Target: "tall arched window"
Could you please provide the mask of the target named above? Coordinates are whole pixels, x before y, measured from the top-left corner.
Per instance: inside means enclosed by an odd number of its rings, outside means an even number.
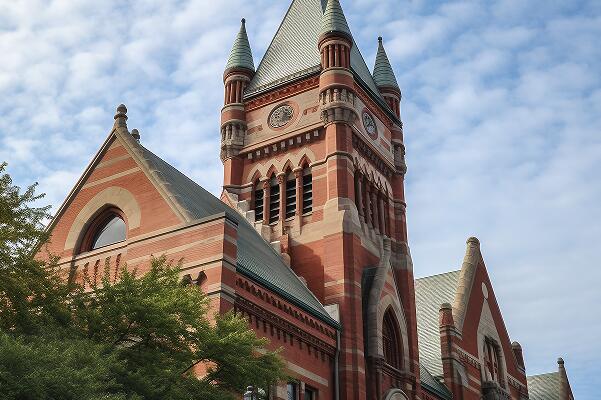
[[[384,315],[382,330],[382,339],[384,358],[385,362],[391,366],[400,369],[401,365],[402,356],[400,348],[400,336],[398,332],[397,323],[395,318],[391,309],[388,309]]]
[[[286,209],[285,210],[285,218],[287,219],[295,216],[296,212],[296,205],[297,201],[296,196],[296,178],[294,174],[290,170],[286,176],[286,182],[285,205]]]
[[[270,179],[269,207],[269,224],[277,222],[279,218],[280,202],[280,186],[277,179],[275,175]]]
[[[305,168],[303,171],[303,179],[302,183],[303,193],[303,202],[302,213],[305,214],[312,212],[313,199],[312,196],[312,174],[310,168]]]
[[[94,250],[103,247],[120,242],[125,241],[127,228],[120,211],[114,208],[110,208],[103,212],[90,224],[82,242],[81,249],[82,252]]]
[[[264,208],[263,204],[264,198],[264,191],[259,180],[257,180],[254,185],[254,193],[253,191],[254,199],[255,221],[262,221],[263,219]]]

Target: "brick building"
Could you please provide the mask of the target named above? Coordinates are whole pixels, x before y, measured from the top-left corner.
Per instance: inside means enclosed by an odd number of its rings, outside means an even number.
[[[413,269],[407,238],[404,178],[406,171],[400,106],[401,92],[380,38],[372,75],[354,41],[338,0],[294,0],[256,70],[243,19],[223,75],[225,90],[220,132],[224,179],[222,195],[219,200],[142,145],[137,130],[128,130],[126,106],[119,105],[110,134],[51,222],[52,238],[49,249],[60,256],[60,263],[78,278],[98,279],[106,266],[115,274],[123,263],[143,271],[153,254],[184,261],[183,279],[199,286],[210,296],[213,306],[221,312],[233,309],[246,316],[253,330],[270,339],[272,348],[282,347],[291,381],[272,388],[263,388],[260,394],[273,399],[371,399],[375,400],[477,398],[476,392],[488,393],[484,380],[499,383],[488,391],[522,399],[527,394],[523,360],[518,345],[510,345],[483,263],[477,263],[458,274],[459,315],[447,305],[441,310],[443,333],[437,337],[439,345],[462,348],[458,353],[435,350],[436,337],[425,341],[439,359],[420,360]],[[478,313],[471,302],[481,302],[483,296],[489,299],[484,316],[497,330],[480,338]],[[503,372],[477,368],[489,350],[493,348],[497,364],[504,359]],[[465,386],[465,379],[482,379],[482,384]],[[478,290],[467,290],[469,279],[478,281]],[[475,239],[468,248],[479,254]],[[438,302],[434,315],[438,325]]]

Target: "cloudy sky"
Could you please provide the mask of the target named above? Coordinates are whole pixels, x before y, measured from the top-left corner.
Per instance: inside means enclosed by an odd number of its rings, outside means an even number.
[[[601,267],[598,254],[601,230],[601,1],[505,1],[439,2],[420,0],[341,0],[354,36],[369,66],[373,65],[378,35],[382,35],[404,95],[402,106],[409,168],[407,186],[410,239],[417,277],[460,268],[467,236],[478,236],[511,337],[524,345],[528,374],[556,371],[556,358],[563,355],[577,399],[596,399],[601,372]],[[58,207],[108,133],[116,105],[122,102],[128,106],[129,128],[139,128],[145,145],[217,194],[222,178],[218,147],[219,112],[222,100],[222,71],[241,17],[245,17],[257,65],[289,4],[288,0],[106,1],[70,1],[0,0],[0,160],[9,161],[9,171],[20,186],[38,180],[48,202]]]

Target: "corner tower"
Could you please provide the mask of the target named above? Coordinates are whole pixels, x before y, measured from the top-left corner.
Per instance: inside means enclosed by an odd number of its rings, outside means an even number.
[[[389,82],[381,79],[382,56],[379,52],[373,76],[354,40],[339,0],[294,0],[258,67],[253,72],[252,61],[225,74],[226,100],[222,115],[222,157],[225,173],[222,200],[238,210],[304,281],[315,296],[341,324],[339,356],[329,361],[338,366],[335,376],[322,376],[331,392],[318,394],[320,399],[334,398],[364,400],[420,398],[419,370],[412,263],[407,242],[404,190],[405,163],[400,108],[400,90],[386,56],[388,79],[391,75],[397,88],[386,86]],[[238,82],[242,92],[235,91],[233,102],[231,84]],[[244,43],[249,42],[244,31]]]

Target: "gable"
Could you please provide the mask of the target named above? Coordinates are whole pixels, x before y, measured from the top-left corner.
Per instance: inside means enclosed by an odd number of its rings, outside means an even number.
[[[127,237],[132,238],[182,223],[182,219],[173,209],[147,175],[147,168],[137,158],[128,147],[122,136],[112,132],[81,177],[47,228],[51,231],[51,238],[48,248],[51,253],[64,257],[76,254],[83,234],[89,224],[100,211],[112,206],[122,211],[127,227]]]
[[[482,364],[484,359],[482,347],[485,336],[493,339],[500,345],[504,360],[507,373],[519,378],[525,374],[520,371],[512,348],[510,339],[503,318],[501,310],[497,302],[491,282],[487,272],[485,264],[480,253],[480,260],[474,269],[472,282],[470,290],[464,293],[465,298],[461,301],[466,305],[463,321],[463,325],[460,329],[462,336],[461,347],[479,359]]]

